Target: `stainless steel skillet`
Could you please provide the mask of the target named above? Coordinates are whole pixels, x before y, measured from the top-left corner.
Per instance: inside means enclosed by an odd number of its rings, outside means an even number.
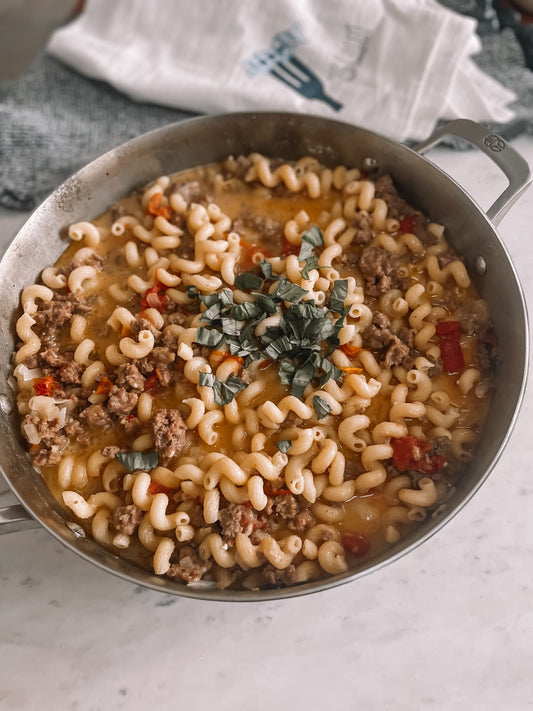
[[[242,113],[199,118],[163,127],[133,140],[100,157],[66,181],[34,212],[15,238],[0,264],[0,430],[3,434],[0,450],[0,467],[21,504],[0,511],[0,532],[12,531],[28,525],[40,525],[76,553],[105,570],[142,585],[173,594],[195,598],[237,601],[261,600],[290,597],[326,589],[354,579],[398,558],[424,541],[453,517],[483,483],[501,454],[514,423],[524,392],[528,358],[528,328],[523,294],[512,263],[494,227],[532,180],[526,163],[501,137],[470,121],[456,120],[413,150],[365,129],[317,117],[275,113]],[[404,197],[435,221],[445,224],[453,247],[464,256],[479,292],[489,305],[499,340],[499,360],[495,375],[495,398],[474,458],[464,472],[452,497],[440,512],[388,550],[343,575],[291,588],[256,591],[225,591],[184,586],[141,569],[86,538],[84,532],[54,500],[38,473],[32,467],[20,434],[13,393],[8,383],[15,340],[14,329],[21,288],[36,281],[43,267],[55,261],[67,245],[66,231],[70,223],[94,217],[132,190],[158,176],[253,150],[290,159],[310,154],[326,164],[366,165],[381,173],[390,172]],[[464,137],[486,153],[508,177],[510,184],[486,214],[454,180],[422,156],[447,133]]]

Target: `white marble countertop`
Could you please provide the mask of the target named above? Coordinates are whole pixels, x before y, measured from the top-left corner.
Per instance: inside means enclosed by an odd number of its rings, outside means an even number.
[[[352,583],[323,593],[279,602],[235,604],[196,601],[169,596],[134,586],[96,568],[62,547],[42,529],[0,537],[0,708],[9,711],[72,711],[172,709],[232,711],[251,707],[254,711],[344,709],[411,711],[415,709],[522,710],[533,707],[533,524],[532,434],[533,388],[531,378],[520,417],[505,452],[486,483],[465,508],[435,536],[399,561]],[[475,150],[463,154],[438,148],[429,155],[467,189],[485,209],[507,183],[485,156]],[[533,188],[502,221],[499,231],[517,267],[530,306],[533,302]],[[0,246],[3,251],[25,215],[2,212],[0,216]],[[522,137],[513,144],[533,166],[533,139]],[[0,504],[6,504],[12,495],[3,493]]]

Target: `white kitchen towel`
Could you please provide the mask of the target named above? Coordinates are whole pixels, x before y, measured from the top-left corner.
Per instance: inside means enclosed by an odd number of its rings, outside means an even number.
[[[516,96],[476,67],[471,56],[480,49],[475,20],[446,9],[432,0],[366,0],[197,0],[87,0],[82,15],[53,34],[47,51],[87,76],[105,81],[134,100],[203,113],[249,110],[276,110],[318,114],[351,122],[399,140],[427,138],[439,119],[461,116],[481,121],[504,123],[514,117],[508,106]]]

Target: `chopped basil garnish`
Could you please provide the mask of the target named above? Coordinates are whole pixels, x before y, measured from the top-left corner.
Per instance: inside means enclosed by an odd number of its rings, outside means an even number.
[[[284,439],[277,442],[277,447],[280,452],[285,453],[291,448],[292,444],[293,443],[289,440]]]
[[[224,335],[213,329],[207,329],[203,327],[198,327],[195,340],[199,345],[206,346],[212,348],[217,348],[223,344],[224,340]]]
[[[313,396],[313,407],[317,416],[317,419],[321,419],[328,415],[331,411],[331,407],[325,399],[317,395]]]
[[[238,321],[247,321],[255,318],[261,314],[262,310],[260,304],[253,302],[245,302],[241,304],[234,305],[231,312],[234,319]]]
[[[315,368],[314,364],[309,360],[304,366],[295,371],[292,381],[291,393],[297,397],[301,397],[305,389],[314,376]]]
[[[265,278],[265,279],[269,279],[269,280],[273,278],[273,272],[271,263],[267,261],[264,259],[262,259],[259,265],[263,274]]]
[[[264,280],[259,276],[251,272],[245,272],[238,274],[235,278],[235,286],[240,289],[256,289],[260,288]]]
[[[220,318],[221,326],[223,333],[229,336],[239,336],[243,328],[244,323],[235,321],[235,319],[229,318]]]
[[[220,380],[212,373],[205,373],[199,372],[199,382],[200,386],[205,386],[212,387],[214,391],[214,398],[217,405],[224,405],[229,404],[237,393],[247,387],[246,383],[235,376],[231,375],[225,382]]]
[[[313,362],[316,368],[323,370],[324,374],[323,378],[321,380],[321,384],[325,384],[329,379],[337,380],[341,377],[342,371],[333,363],[327,358],[317,354],[313,358]]]
[[[302,300],[304,296],[306,296],[308,292],[298,285],[294,284],[286,279],[284,276],[278,282],[274,295],[283,301],[287,301],[292,303],[296,303]]]
[[[291,384],[296,370],[296,366],[291,360],[287,359],[280,360],[279,370],[278,371],[281,384]]]
[[[233,292],[227,288],[218,293],[214,295],[219,297],[219,299],[223,307],[233,303]]]
[[[348,279],[343,279],[341,280],[335,280],[330,299],[330,309],[336,313],[343,314],[345,308],[344,304],[348,291]]]
[[[319,226],[313,226],[302,235],[302,241],[299,256],[298,255],[299,261],[304,261],[313,256],[313,249],[316,247],[324,244],[323,236]]]
[[[263,277],[253,272],[244,272],[236,276],[235,287],[249,292],[251,300],[234,304],[232,290],[227,288],[213,294],[202,294],[194,287],[187,287],[187,294],[205,307],[201,317],[203,325],[197,329],[196,343],[212,348],[226,347],[231,355],[243,358],[245,369],[255,360],[268,358],[278,363],[280,383],[291,386],[291,394],[300,397],[314,378],[320,377],[322,385],[331,378],[337,380],[343,373],[327,357],[339,343],[338,335],[348,311],[344,306],[348,288],[348,279],[336,279],[331,293],[329,307],[316,305],[312,299],[304,300],[308,295],[307,290],[291,282],[287,277],[274,275],[271,263],[263,259],[259,265]],[[318,267],[318,259],[313,250],[324,243],[322,232],[316,225],[303,233],[298,260],[303,263],[302,278],[307,279],[311,270]],[[233,375],[224,383],[210,373],[200,375],[200,384],[212,387],[215,394],[215,403],[225,405],[233,399],[234,395],[247,385]],[[266,328],[263,334],[255,335],[256,326],[264,320],[277,313],[280,321]]]
[[[158,452],[134,452],[122,453],[118,452],[114,457],[127,469],[131,472],[138,470],[154,470],[158,465]]]
[[[301,272],[303,279],[309,279],[309,272],[310,270],[318,268],[318,257],[313,255],[305,261],[305,264]]]

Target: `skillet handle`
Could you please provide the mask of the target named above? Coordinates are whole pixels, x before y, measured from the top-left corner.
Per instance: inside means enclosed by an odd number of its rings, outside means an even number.
[[[510,208],[523,193],[531,183],[532,178],[528,164],[502,137],[483,126],[468,119],[458,119],[449,122],[426,140],[412,148],[419,153],[423,154],[441,141],[444,136],[451,135],[463,138],[483,151],[502,171],[509,180],[509,185],[489,208],[486,213],[488,218],[497,225]]]
[[[39,527],[39,522],[35,519],[26,511],[22,505],[15,504],[10,506],[0,508],[0,534],[6,534]]]

